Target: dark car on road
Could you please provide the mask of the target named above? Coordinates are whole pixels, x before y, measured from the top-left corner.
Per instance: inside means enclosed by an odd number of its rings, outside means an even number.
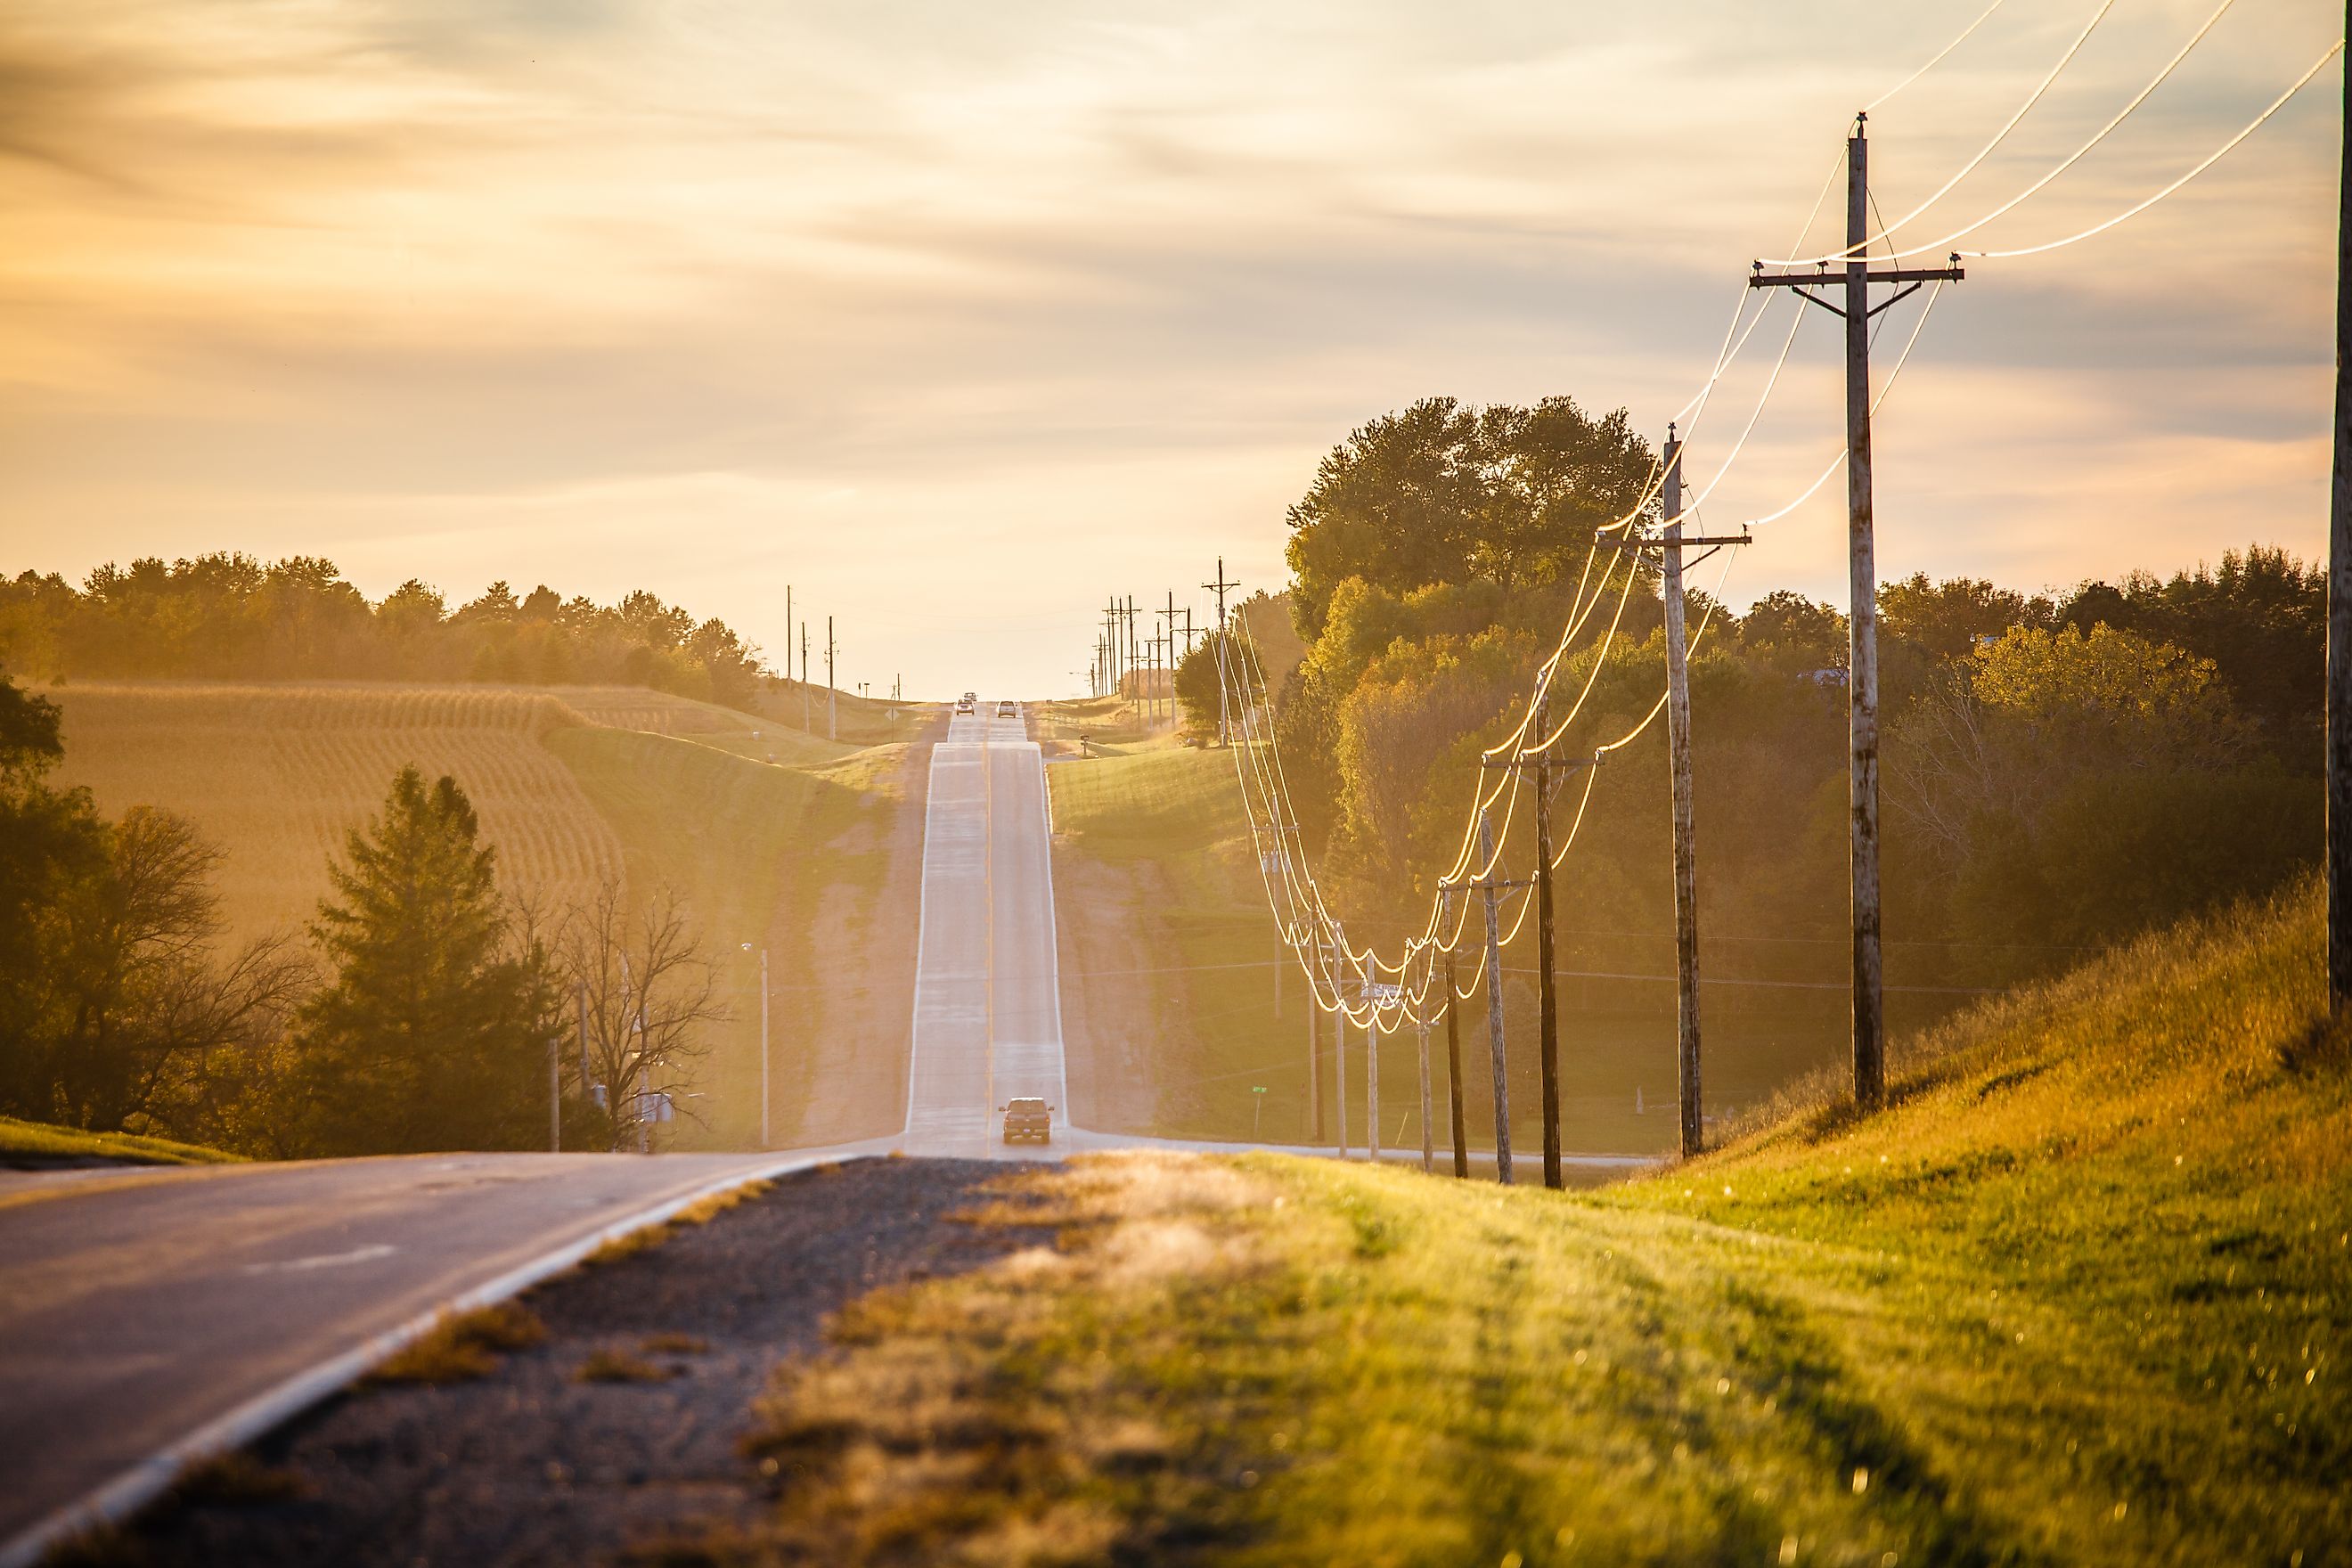
[[[1008,1143],[1024,1141],[1033,1141],[1043,1143],[1050,1142],[1052,1109],[1043,1098],[1013,1098],[1004,1107],[1003,1139]]]

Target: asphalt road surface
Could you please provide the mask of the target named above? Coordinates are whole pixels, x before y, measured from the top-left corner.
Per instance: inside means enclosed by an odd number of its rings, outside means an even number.
[[[1054,1106],[1057,1133],[1065,1128],[1066,1090],[1044,763],[1021,718],[997,719],[992,702],[972,716],[953,716],[947,738],[933,748],[929,771],[908,1120],[902,1145],[908,1153],[971,1158],[1034,1157],[1034,1145],[1005,1146],[1000,1109],[1013,1097],[1038,1097]]]
[[[136,1172],[83,1172],[0,1177],[0,1544],[129,1471],[171,1444],[295,1377],[564,1245],[728,1176],[780,1163],[776,1155],[507,1155],[436,1156]]]

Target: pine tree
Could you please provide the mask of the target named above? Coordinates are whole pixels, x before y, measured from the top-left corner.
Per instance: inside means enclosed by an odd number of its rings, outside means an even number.
[[[346,863],[329,867],[336,898],[323,901],[311,932],[338,973],[303,1008],[298,1024],[305,1147],[322,1154],[530,1146],[543,1121],[545,1042],[558,1028],[545,953],[520,942],[497,891],[494,847],[480,843],[478,817],[463,789],[446,775],[428,788],[413,764],[395,777],[381,817],[348,837]]]

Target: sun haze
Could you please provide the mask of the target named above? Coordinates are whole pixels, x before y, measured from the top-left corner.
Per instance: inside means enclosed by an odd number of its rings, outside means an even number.
[[[1903,81],[1982,9],[1978,4],[1392,5],[742,4],[524,0],[280,5],[0,5],[0,192],[7,229],[0,544],[13,565],[79,576],[104,562],[221,549],[329,555],[373,596],[416,575],[460,602],[498,578],[606,598],[644,586],[780,650],[785,594],[841,626],[844,682],[1063,692],[1076,685],[1105,595],[1198,594],[1220,553],[1246,588],[1280,586],[1286,509],[1350,427],[1424,395],[1627,408],[1650,439],[1704,376],[1748,261],[1790,244],[1857,109]],[[1979,262],[1941,304],[1883,418],[1878,450],[1884,574],[1971,570],[2030,586],[2196,559],[2257,537],[2311,550],[2322,516],[2335,66],[2257,135],[2181,195],[2099,240],[2039,258]],[[2088,226],[2176,177],[2271,101],[2336,36],[2327,6],[2247,0],[2115,138],[1971,246],[2026,247]],[[1906,212],[1985,142],[2095,7],[2010,6],[1871,120],[1885,216]],[[2081,142],[2210,14],[2202,2],[2158,4],[2095,35],[2048,98],[1906,241],[1989,212]],[[1778,510],[1838,448],[1834,323],[1802,328],[1779,394],[1709,513],[1729,522]],[[1843,599],[1843,505],[1833,484],[1740,563],[1734,601],[1781,585]],[[1692,457],[1702,477],[1740,430],[1782,328],[1761,332]]]

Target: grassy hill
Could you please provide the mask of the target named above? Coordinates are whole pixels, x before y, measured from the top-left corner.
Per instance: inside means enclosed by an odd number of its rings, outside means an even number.
[[[1556,1194],[1320,1161],[1118,1156],[1013,1183],[985,1222],[1057,1226],[1060,1239],[971,1277],[909,1287],[861,1302],[836,1328],[841,1354],[792,1370],[757,1444],[795,1472],[768,1529],[783,1549],[841,1563],[992,1560],[1020,1541],[1078,1543],[1091,1558],[1423,1563],[2340,1563],[2352,1547],[2352,1059],[2346,1030],[2320,1031],[2319,900],[2310,889],[2281,904],[2173,931],[1910,1041],[1879,1114],[1801,1092],[1721,1153],[1593,1194]]]
[[[131,1164],[187,1164],[239,1163],[239,1156],[205,1146],[123,1133],[95,1133],[65,1127],[0,1116],[0,1168],[14,1166],[37,1168],[47,1165],[106,1162]]]
[[[1206,1137],[1305,1141],[1311,1131],[1303,976],[1276,933],[1230,752],[1187,750],[1162,740],[1097,747],[1097,755],[1049,767],[1055,833],[1055,878],[1073,1090],[1081,1123],[1110,1129]],[[1674,1147],[1675,1023],[1670,973],[1664,984],[1564,978],[1561,988],[1563,1136],[1572,1152],[1656,1154]],[[1718,985],[1708,992],[1708,1114],[1728,1118],[1835,1056],[1845,1033],[1842,987],[1832,983],[1822,992],[1772,992],[1769,1013]],[[1513,1079],[1513,1133],[1519,1149],[1538,1148],[1533,922],[1506,952],[1506,1011]],[[1381,1040],[1383,1146],[1417,1145],[1418,1041],[1409,1032]],[[1465,1004],[1460,1020],[1466,1072],[1486,1083],[1484,994]],[[1328,1018],[1317,1026],[1328,1137],[1338,1135],[1333,1032]],[[1364,1042],[1351,1031],[1349,1137],[1363,1142]],[[1465,1120],[1474,1143],[1491,1141],[1491,1093],[1465,1093]],[[1444,1044],[1441,1031],[1431,1038],[1434,1081],[1443,1096]]]
[[[666,884],[679,892],[721,972],[736,1016],[719,1035],[697,1110],[710,1125],[677,1124],[679,1147],[743,1147],[758,1141],[758,963],[740,944],[769,949],[774,1050],[774,1129],[777,1141],[887,1131],[903,1078],[904,990],[911,986],[911,945],[843,937],[899,922],[911,931],[920,812],[909,813],[905,746],[857,750],[745,714],[642,689],[74,683],[47,691],[64,711],[67,783],[89,785],[105,811],[150,803],[186,815],[227,854],[217,881],[234,935],[299,927],[312,917],[346,832],[378,812],[394,773],[407,763],[457,777],[475,800],[508,891],[562,904],[617,875],[635,894]]]
[[[1254,1129],[1281,1141],[1304,1137],[1307,1079],[1305,994],[1269,912],[1229,752],[1159,747],[1049,766],[1066,1039],[1078,1120],[1097,1129],[1244,1138]],[[1264,1112],[1254,1107],[1255,1084],[1267,1085]]]

